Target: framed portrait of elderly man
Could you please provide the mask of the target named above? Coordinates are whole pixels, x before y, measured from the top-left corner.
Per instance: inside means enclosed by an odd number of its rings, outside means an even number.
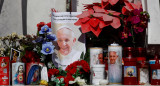
[[[56,67],[60,67],[64,70],[70,64],[80,59],[82,52],[85,53],[85,42],[84,44],[85,39],[83,34],[81,33],[80,28],[79,26],[75,26],[74,23],[79,19],[76,17],[79,13],[80,15],[80,12],[53,12],[52,15],[52,21],[51,26],[53,30],[53,33],[56,34],[57,40],[55,44],[55,52],[52,56],[52,61]]]

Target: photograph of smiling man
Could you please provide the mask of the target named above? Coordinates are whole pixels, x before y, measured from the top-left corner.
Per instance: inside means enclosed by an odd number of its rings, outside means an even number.
[[[75,12],[72,12],[70,15],[70,12],[59,12],[57,13],[53,13],[52,16],[52,25],[53,33],[55,33],[57,38],[56,46],[55,51],[55,52],[52,56],[52,60],[55,66],[56,64],[56,67],[61,67],[64,71],[66,67],[70,64],[78,60],[80,60],[80,58],[83,51],[85,54],[85,46],[84,42],[85,38],[81,36],[82,34],[80,30],[80,28],[79,26],[75,26],[74,24],[77,20],[77,19],[76,15],[79,13]]]

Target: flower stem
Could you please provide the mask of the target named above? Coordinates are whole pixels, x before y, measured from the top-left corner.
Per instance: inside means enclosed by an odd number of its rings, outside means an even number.
[[[133,31],[133,28],[131,26],[131,31],[132,37],[133,47],[135,47],[135,39]]]

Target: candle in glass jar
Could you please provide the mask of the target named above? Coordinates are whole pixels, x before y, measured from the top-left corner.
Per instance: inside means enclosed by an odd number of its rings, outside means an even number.
[[[112,45],[108,46],[108,76],[109,84],[122,84],[122,47],[118,44],[110,44]]]
[[[92,73],[91,71],[92,75],[92,84],[95,85],[101,85],[99,83],[100,81],[105,79],[105,65],[103,64],[96,64],[98,65],[93,65],[92,68]]]

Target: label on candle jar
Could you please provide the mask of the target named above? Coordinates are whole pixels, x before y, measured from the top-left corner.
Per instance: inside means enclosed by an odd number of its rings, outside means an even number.
[[[93,65],[92,70],[92,84],[95,85],[99,85],[99,81],[104,79],[105,78],[104,73],[105,75],[105,65],[100,64],[98,65]]]
[[[124,66],[124,77],[137,77],[136,68],[136,66]]]
[[[0,85],[9,85],[9,57],[0,57],[0,65],[1,63],[0,68]]]
[[[156,69],[158,70],[152,70],[152,79],[160,79],[160,69]]]
[[[121,46],[118,44],[113,43],[113,45],[112,43],[109,47],[108,45],[108,76],[109,84],[122,84],[122,46]]]
[[[90,66],[93,67],[95,65],[99,64],[103,64],[103,48],[97,47],[93,47],[91,48],[90,49]]]
[[[25,78],[24,80],[25,76],[24,78],[25,74],[25,64],[20,62],[16,62],[18,63],[12,63],[12,85],[24,85],[24,82]]]
[[[140,84],[144,84],[149,83],[149,73],[148,69],[144,68],[140,68],[139,71],[140,69],[138,76],[139,74],[139,82]]]

